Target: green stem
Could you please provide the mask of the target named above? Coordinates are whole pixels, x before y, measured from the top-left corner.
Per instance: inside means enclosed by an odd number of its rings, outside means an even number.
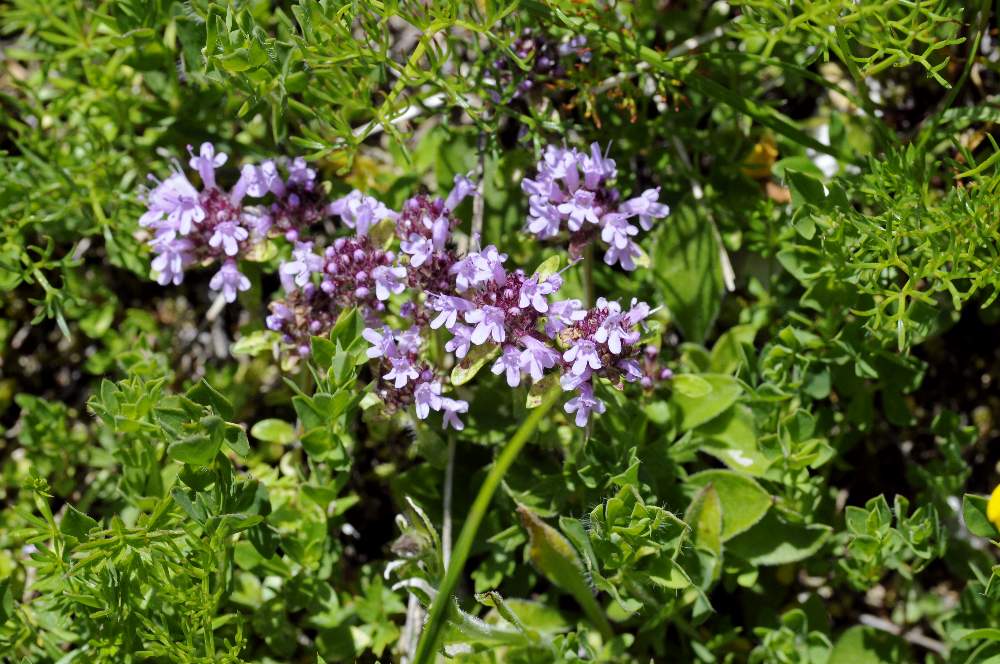
[[[849,154],[841,154],[832,146],[823,144],[796,126],[792,120],[767,104],[739,95],[723,84],[694,72],[685,72],[685,57],[670,58],[650,47],[640,45],[633,39],[622,34],[604,31],[602,27],[581,17],[567,14],[554,4],[537,0],[521,0],[518,8],[528,13],[555,22],[560,22],[578,33],[599,33],[608,51],[616,53],[630,61],[637,59],[646,63],[654,74],[681,80],[692,90],[749,116],[762,125],[798,144],[835,157],[846,163],[859,163],[858,159]]]
[[[529,414],[501,452],[484,481],[474,501],[455,545],[443,580],[434,599],[413,660],[413,664],[424,664],[429,661],[436,649],[441,631],[444,625],[448,606],[469,555],[479,527],[485,516],[493,496],[501,481],[523,447],[534,433],[538,425],[562,394],[557,384],[544,397],[542,403]]]
[[[939,126],[944,116],[944,112],[952,105],[967,79],[976,60],[982,38],[988,28],[989,4],[986,0],[981,0],[975,35],[970,47],[965,64],[959,78],[951,88],[941,104],[936,110],[930,125],[920,133],[917,143],[917,149],[921,151]],[[966,177],[962,174],[956,177]]]
[[[454,435],[448,434],[448,444],[443,501],[443,513],[441,538],[442,560],[444,568],[448,567],[450,560],[452,537],[452,521],[451,517],[455,459],[456,451],[456,441]]]

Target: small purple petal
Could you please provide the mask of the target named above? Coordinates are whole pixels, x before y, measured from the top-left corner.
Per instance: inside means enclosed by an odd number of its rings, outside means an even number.
[[[521,367],[520,352],[512,346],[506,346],[501,355],[492,366],[491,370],[496,376],[506,372],[506,378],[508,386],[512,387],[517,387],[520,383]]]
[[[454,179],[454,185],[445,202],[445,208],[449,211],[453,211],[467,197],[476,192],[476,186],[470,179],[463,175],[456,175]]]
[[[222,293],[224,298],[227,303],[231,303],[235,301],[238,292],[249,290],[251,286],[249,279],[239,272],[235,261],[230,259],[225,262],[220,269],[211,279],[209,285],[210,289]]]

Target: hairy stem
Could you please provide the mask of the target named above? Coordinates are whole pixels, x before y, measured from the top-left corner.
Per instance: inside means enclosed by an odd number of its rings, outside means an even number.
[[[530,413],[505,446],[487,475],[474,501],[457,540],[443,580],[434,599],[413,660],[414,664],[424,664],[429,661],[437,647],[439,637],[445,621],[447,609],[462,572],[478,530],[498,486],[523,447],[535,432],[540,422],[561,396],[561,389],[556,385],[547,392],[541,404]]]

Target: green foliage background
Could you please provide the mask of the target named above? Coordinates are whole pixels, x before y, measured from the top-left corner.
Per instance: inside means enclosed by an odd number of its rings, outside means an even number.
[[[650,342],[660,347],[676,378],[649,393],[604,390],[609,409],[584,436],[555,409],[531,431],[477,532],[436,648],[458,661],[1000,662],[995,532],[984,502],[998,479],[1000,276],[997,121],[1000,78],[995,9],[989,3],[924,0],[744,0],[733,3],[409,0],[171,1],[11,0],[0,8],[0,656],[14,662],[258,662],[411,661],[424,616],[446,574],[444,522],[457,531],[497,455],[528,415],[524,398],[484,371],[469,389],[469,427],[451,440],[402,416],[384,418],[363,399],[366,371],[358,317],[347,311],[329,338],[314,339],[311,367],[296,372],[281,364],[260,334],[278,257],[248,273],[255,286],[221,314],[204,295],[209,275],[193,270],[181,287],[160,288],[150,278],[137,193],[148,172],[163,175],[187,145],[213,140],[234,162],[303,153],[338,193],[357,186],[394,206],[421,187],[444,192],[457,172],[484,178],[484,238],[530,269],[559,252],[520,233],[527,204],[518,184],[546,143],[611,143],[625,191],[658,185],[674,211],[642,241],[650,266],[628,274],[597,266],[597,293],[662,304]],[[557,41],[582,33],[594,57],[525,99],[492,99],[492,64],[526,26]],[[453,497],[443,509],[450,443],[455,445]],[[580,274],[570,270],[566,290],[582,294]]]

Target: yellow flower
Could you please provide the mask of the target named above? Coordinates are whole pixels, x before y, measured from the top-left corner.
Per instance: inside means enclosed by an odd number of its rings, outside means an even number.
[[[778,157],[778,151],[773,138],[766,134],[752,149],[749,155],[744,160],[740,170],[747,176],[758,180],[768,178],[771,174],[771,169]]]
[[[1000,485],[998,485],[991,494],[987,506],[987,518],[1000,530]]]

